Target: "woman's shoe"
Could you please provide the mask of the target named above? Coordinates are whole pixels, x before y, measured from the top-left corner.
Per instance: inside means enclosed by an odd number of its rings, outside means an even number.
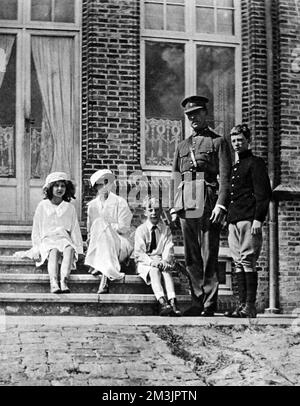
[[[109,293],[109,283],[108,278],[104,275],[102,275],[98,291],[97,293],[100,294],[104,294]]]
[[[70,290],[68,286],[66,281],[61,281],[61,293],[70,293]]]

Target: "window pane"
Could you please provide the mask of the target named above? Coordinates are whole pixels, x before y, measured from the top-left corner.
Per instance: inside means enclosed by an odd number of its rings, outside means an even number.
[[[15,37],[12,35],[0,35],[0,101],[1,99],[0,108],[0,177],[15,177],[15,140],[16,90],[16,50]]]
[[[199,6],[214,6],[214,0],[196,0],[196,5]]]
[[[184,31],[185,24],[184,23],[184,8],[180,6],[173,6],[169,5],[168,7],[167,5],[167,30],[178,31]]]
[[[71,23],[75,21],[75,17],[74,0],[56,0],[55,3],[55,12],[54,21],[58,22],[62,22]]]
[[[145,28],[148,29],[152,29],[161,30],[164,28],[163,23],[163,7],[162,5],[150,4],[146,4],[145,7]]]
[[[145,160],[148,165],[157,165],[162,166],[171,165],[177,143],[183,136],[183,127],[182,123],[183,117],[180,103],[184,97],[184,44],[167,43],[147,42],[146,47],[145,90],[145,113],[146,121],[145,125],[146,129],[145,142]]]
[[[197,94],[205,96],[209,99],[208,108],[209,123],[216,131],[219,135],[229,134],[230,130],[234,124],[235,100],[235,75],[234,52],[234,48],[225,47],[201,46],[197,46]]]
[[[217,14],[217,29],[218,33],[223,34],[235,35],[234,34],[234,24],[233,20],[234,16],[233,11],[229,10],[222,10],[218,9]]]
[[[196,10],[196,30],[197,32],[206,33],[213,33],[215,32],[214,25],[214,11],[213,9],[198,7]]]
[[[0,0],[0,19],[5,20],[16,20],[17,18],[17,0]]]
[[[166,3],[171,3],[184,4],[184,0],[171,0]]]
[[[234,4],[233,6],[233,0],[217,0],[217,7],[229,7],[233,8]]]
[[[32,0],[31,3],[31,20],[42,21],[51,21],[51,0]]]

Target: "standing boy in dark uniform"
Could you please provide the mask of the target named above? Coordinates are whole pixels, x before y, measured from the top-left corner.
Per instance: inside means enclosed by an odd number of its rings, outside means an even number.
[[[172,171],[174,198],[173,206],[171,210],[172,220],[175,221],[178,215],[180,220],[184,243],[186,268],[189,276],[192,298],[192,306],[183,315],[198,316],[213,316],[217,308],[218,285],[218,260],[219,240],[221,224],[226,214],[226,207],[228,202],[231,161],[229,146],[223,137],[219,136],[209,129],[206,121],[207,115],[207,98],[199,96],[192,96],[183,100],[182,104],[192,129],[192,136],[180,142],[175,153]]]
[[[235,311],[224,313],[230,317],[256,317],[256,309],[255,305],[257,288],[257,278],[256,265],[262,246],[262,225],[266,217],[271,196],[271,188],[269,179],[264,161],[260,158],[253,155],[249,147],[251,136],[249,128],[245,124],[236,126],[231,131],[231,141],[233,149],[238,155],[238,159],[232,169],[230,192],[230,201],[228,209],[228,216],[227,221],[229,225],[229,234],[228,239],[229,245],[235,265],[235,270],[237,279],[239,299],[239,304]]]

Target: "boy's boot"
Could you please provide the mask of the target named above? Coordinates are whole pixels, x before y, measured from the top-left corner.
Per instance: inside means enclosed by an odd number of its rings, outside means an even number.
[[[158,299],[159,307],[159,315],[162,316],[166,316],[170,315],[172,311],[172,307],[168,303],[165,297],[163,296]]]
[[[242,317],[255,318],[257,313],[255,305],[257,289],[257,283],[258,279],[257,272],[247,272],[245,273],[246,279],[246,287],[247,291],[246,300],[246,304],[243,308],[239,313],[241,318]]]
[[[104,275],[102,273],[102,275],[98,291],[97,293],[100,294],[104,294],[109,292],[109,285],[108,278]]]
[[[175,298],[173,298],[169,300],[169,304],[170,304],[172,310],[171,311],[170,316],[180,317],[181,315],[181,311],[178,309],[177,304],[177,299]]]
[[[246,303],[246,280],[245,273],[243,270],[242,272],[238,272],[235,274],[237,283],[238,291],[239,303],[233,311],[231,310],[224,313],[224,315],[228,317],[232,317],[236,318],[240,317],[239,313],[245,305]]]

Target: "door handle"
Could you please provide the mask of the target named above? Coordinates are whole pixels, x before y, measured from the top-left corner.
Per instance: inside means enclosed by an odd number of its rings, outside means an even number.
[[[29,118],[25,118],[25,130],[28,134],[30,131],[31,126],[35,123],[35,119],[34,119],[30,117]]]

